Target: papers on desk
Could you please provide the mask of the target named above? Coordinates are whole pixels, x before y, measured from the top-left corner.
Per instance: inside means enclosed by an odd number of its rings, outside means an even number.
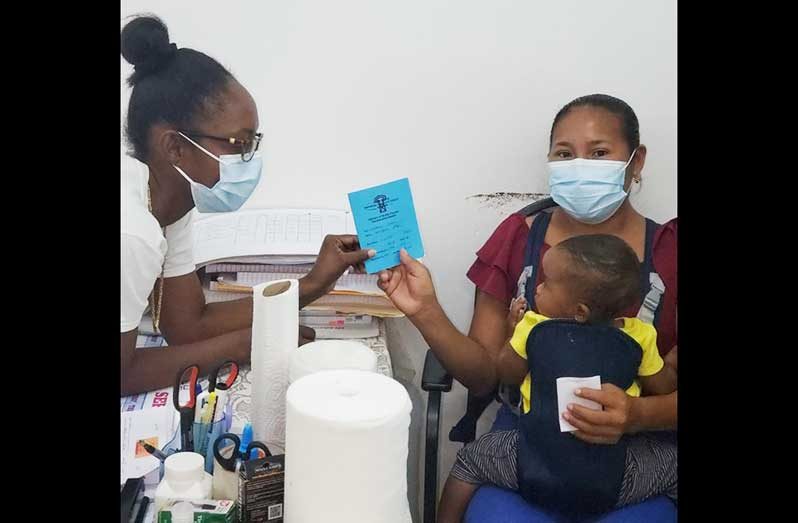
[[[167,342],[162,336],[145,330],[146,326],[142,327],[140,323],[139,330],[139,335],[137,335],[136,348],[158,348],[167,346]],[[150,323],[151,326],[151,319],[148,318]]]
[[[341,276],[335,284],[334,293],[338,293],[347,292],[378,296],[385,296],[385,293],[378,287],[377,283],[378,279],[376,275],[362,274],[356,274],[352,273]],[[261,283],[281,279],[296,278],[304,276],[304,274],[300,274],[284,272],[237,272],[235,280],[237,284],[253,287]]]
[[[299,320],[301,325],[313,328],[316,334],[316,339],[350,339],[375,337],[379,335],[379,327],[376,319],[370,315],[358,314],[331,313],[327,311],[301,310]]]
[[[145,477],[145,484],[157,483],[158,479],[156,471],[159,467],[159,461],[144,450],[138,443],[142,438],[159,449],[169,442],[179,428],[179,419],[172,400],[173,388],[170,386],[162,389],[120,398],[121,446],[120,454],[121,458],[121,483],[132,477]],[[182,397],[188,397],[188,383],[182,383],[180,391]],[[208,384],[207,376],[198,381],[206,391]]]
[[[174,411],[174,404],[172,399],[173,391],[173,387],[169,386],[161,389],[144,393],[127,396],[120,398],[121,408],[121,413],[141,410],[166,408],[170,410]],[[181,383],[180,396],[181,402],[188,398],[188,382]],[[198,382],[206,391],[208,384],[208,378],[205,376],[199,379]]]
[[[359,295],[348,293],[341,293],[331,292],[306,306],[303,310],[312,311],[334,311],[339,313],[362,314],[366,314],[382,318],[387,318],[402,317],[405,315],[399,311],[386,296],[379,296]]]
[[[205,268],[201,272],[203,290],[207,303],[233,300],[251,296],[252,287],[261,283],[283,279],[300,279],[311,270],[326,234],[354,234],[354,224],[350,213],[342,210],[290,209],[254,209],[229,213],[194,221],[194,247],[195,265]],[[304,325],[302,312],[327,315],[329,323],[322,325],[307,325],[317,329],[317,337],[355,338],[375,336],[377,331],[376,322],[356,324],[350,321],[339,321],[347,315],[365,315],[381,317],[398,317],[402,316],[378,286],[376,275],[344,274],[332,291],[301,310],[300,323]]]
[[[128,412],[140,410],[167,407],[171,410],[174,410],[173,403],[171,399],[172,391],[172,386],[158,390],[145,393],[137,394],[120,398],[121,408],[121,412]]]
[[[216,280],[210,282],[210,290],[224,291],[228,289],[241,289],[237,292],[251,292],[251,288],[262,283],[284,279],[301,278],[308,272],[238,272],[236,273],[223,273],[218,275]],[[346,294],[380,296],[384,298],[385,294],[377,285],[378,279],[376,275],[362,274],[344,274],[336,283],[332,294]]]
[[[121,473],[120,484],[124,483],[128,478],[145,477],[154,471],[159,469],[160,461],[148,453],[139,443],[142,439],[157,448],[161,448],[172,439],[179,425],[179,419],[174,408],[151,408],[124,412],[120,416],[121,425],[120,436],[120,469]]]

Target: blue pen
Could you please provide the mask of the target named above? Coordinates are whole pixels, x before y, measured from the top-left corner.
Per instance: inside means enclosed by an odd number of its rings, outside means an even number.
[[[251,425],[248,421],[244,426],[241,439],[241,443],[239,447],[239,451],[242,456],[244,455],[246,451],[248,446],[253,438],[253,430]],[[258,448],[252,448],[250,454],[250,459],[258,459],[260,455]]]
[[[253,431],[251,423],[247,422],[243,429],[239,451],[242,456],[247,451],[247,447],[252,440],[253,436]]]

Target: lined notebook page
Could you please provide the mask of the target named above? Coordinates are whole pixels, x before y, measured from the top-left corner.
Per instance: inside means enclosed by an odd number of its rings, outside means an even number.
[[[200,265],[216,260],[233,257],[261,255],[316,255],[326,234],[344,234],[352,232],[349,228],[350,219],[345,211],[339,210],[304,209],[254,209],[229,213],[220,213],[216,216],[195,220],[193,224],[195,265]]]
[[[205,269],[207,273],[232,273],[247,272],[270,273],[290,273],[305,274],[312,269],[313,264],[286,265],[260,264],[215,263],[207,265]]]

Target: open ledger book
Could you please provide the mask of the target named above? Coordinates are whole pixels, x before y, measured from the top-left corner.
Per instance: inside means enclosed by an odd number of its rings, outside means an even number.
[[[219,213],[207,218],[199,216],[194,219],[194,261],[198,268],[213,262],[220,261],[244,263],[271,263],[276,264],[313,263],[326,234],[356,234],[350,212],[339,210],[305,209],[274,209],[270,208],[239,211],[228,213]]]

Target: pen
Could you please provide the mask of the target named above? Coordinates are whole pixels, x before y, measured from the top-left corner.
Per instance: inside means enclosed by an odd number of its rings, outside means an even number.
[[[192,501],[188,500],[188,501],[194,508],[198,508],[202,510],[212,510],[216,508],[216,504],[210,504],[196,503]]]
[[[142,500],[134,523],[143,523],[145,517],[147,512],[148,506],[150,502],[150,497],[144,496]]]
[[[163,462],[167,457],[164,453],[148,443],[144,441],[140,441],[144,449],[153,456]]]

